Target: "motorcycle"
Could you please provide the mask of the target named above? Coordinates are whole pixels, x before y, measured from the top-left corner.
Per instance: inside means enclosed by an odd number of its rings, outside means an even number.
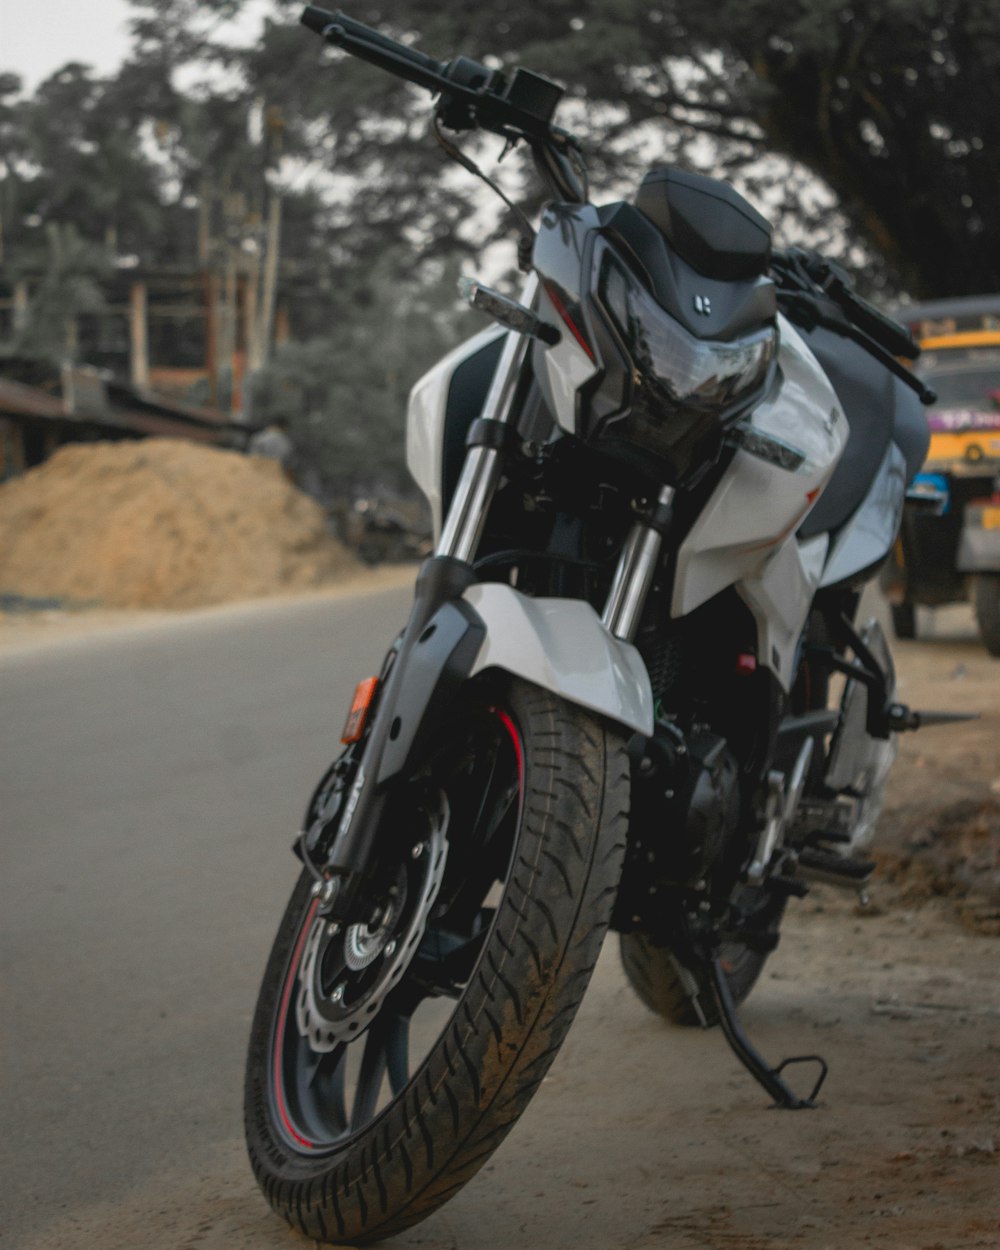
[[[808,252],[772,253],[769,224],[726,183],[671,168],[650,171],[631,203],[590,204],[580,143],[551,120],[563,89],[524,68],[507,75],[461,56],[444,64],[344,15],[308,6],[301,21],[329,43],[436,93],[435,130],[449,156],[482,173],[443,131],[484,130],[528,146],[551,196],[536,231],[521,215],[524,288],[519,300],[471,281],[464,294],[492,323],[433,367],[413,390],[407,416],[407,461],[433,512],[435,549],[419,571],[411,614],[377,675],[360,683],[343,735],[344,750],[315,788],[295,847],[304,867],[277,932],[253,1020],[246,1075],[245,1128],[254,1174],[273,1209],[310,1238],[358,1245],[397,1233],[435,1211],[481,1168],[523,1112],[566,1036],[609,927],[619,932],[624,973],[644,1004],[678,1024],[718,1025],[741,1062],[780,1108],[814,1107],[827,1067],[820,1056],[796,1056],[772,1067],[747,1038],[736,1014],[777,943],[785,906],[818,879],[862,890],[874,867],[865,857],[898,733],[935,719],[897,703],[890,652],[877,622],[857,622],[860,593],[893,548],[906,489],[927,450],[920,384],[894,358],[916,353],[907,333],[858,297],[838,269]],[[809,1090],[796,1094],[785,1073],[813,1063]]]

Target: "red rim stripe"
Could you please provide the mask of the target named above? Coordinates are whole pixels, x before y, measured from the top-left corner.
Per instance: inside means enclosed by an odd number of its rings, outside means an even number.
[[[283,1091],[283,1081],[281,1072],[283,1043],[288,1005],[299,967],[303,948],[312,924],[319,900],[314,900],[307,913],[291,962],[280,1006],[274,1052],[274,1065],[273,1076],[276,1100],[281,1119],[289,1135],[299,1144],[309,1149],[315,1149],[315,1144],[302,1136],[292,1125],[286,1107]]]
[[[519,793],[519,809],[523,808],[524,798],[524,788],[525,772],[522,746],[518,730],[512,718],[503,709],[496,708],[492,709],[504,725],[514,745],[517,761]]]

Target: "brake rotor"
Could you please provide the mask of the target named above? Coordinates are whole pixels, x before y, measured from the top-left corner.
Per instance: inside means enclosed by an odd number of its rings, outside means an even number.
[[[299,969],[299,989],[296,1004],[296,1020],[299,1032],[315,1052],[324,1053],[361,1035],[404,974],[418,948],[442,882],[447,854],[448,801],[443,793],[438,794],[436,810],[428,812],[429,832],[422,841],[415,843],[407,859],[399,864],[392,884],[387,887],[377,913],[369,923],[354,923],[343,929],[318,915],[312,922]]]

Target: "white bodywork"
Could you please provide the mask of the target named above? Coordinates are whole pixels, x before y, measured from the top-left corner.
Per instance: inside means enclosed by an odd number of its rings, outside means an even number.
[[[906,476],[900,452],[891,446],[871,493],[831,546],[827,534],[800,541],[795,533],[832,475],[848,438],[848,423],[828,378],[795,328],[779,314],[781,387],[749,417],[752,428],[801,453],[802,462],[794,470],[740,448],[714,493],[678,548],[671,607],[673,617],[685,616],[727,587],[734,585],[756,620],[759,658],[787,689],[793,679],[797,646],[817,588],[839,582],[875,564],[890,549],[898,523]],[[568,600],[532,600],[501,584],[471,587],[465,597],[486,619],[488,634],[475,668],[502,667],[635,729],[652,722],[649,682],[637,651],[610,636],[589,604]],[[407,418],[407,464],[430,505],[436,538],[442,527],[442,452],[448,389],[453,372],[462,361],[506,331],[495,325],[463,343],[421,378],[411,392]],[[575,393],[592,368],[579,346],[564,336],[560,345],[546,352],[543,389],[565,422],[575,405]]]
[[[794,534],[833,473],[848,438],[848,425],[831,384],[806,344],[790,323],[779,315],[781,388],[751,414],[751,426],[802,453],[804,459],[797,469],[787,469],[739,448],[719,485],[679,547],[671,608],[673,617],[684,616],[732,584],[753,612],[758,630],[758,660],[773,669],[786,688],[793,674],[796,646],[816,589],[823,579],[829,539],[823,535],[801,543]]]
[[[653,700],[647,670],[636,648],[611,636],[589,603],[571,599],[530,598],[499,582],[473,585],[462,596],[486,624],[486,635],[470,676],[489,668],[503,669],[646,736],[653,732]]]
[[[408,469],[430,505],[435,542],[442,529],[442,457],[448,389],[454,371],[464,360],[505,333],[502,327],[493,325],[461,344],[438,362],[416,382],[409,396],[406,424],[406,457]]]

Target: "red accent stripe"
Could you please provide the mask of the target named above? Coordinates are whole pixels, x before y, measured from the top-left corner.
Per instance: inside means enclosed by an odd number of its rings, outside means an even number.
[[[524,786],[525,772],[522,746],[519,734],[516,726],[509,714],[498,708],[492,709],[502,722],[513,742],[517,758],[519,793],[519,808],[523,807],[524,797]]]
[[[274,1052],[274,1065],[273,1076],[276,1099],[280,1116],[286,1129],[291,1137],[304,1147],[311,1149],[315,1148],[315,1144],[302,1136],[292,1125],[285,1105],[281,1067],[282,1051],[287,1011],[292,989],[296,979],[304,945],[318,905],[318,900],[314,900],[307,913],[291,962],[280,1006]]]
[[[544,288],[556,311],[587,355],[591,361],[596,363],[595,355],[592,349],[572,319],[569,313],[556,291],[553,284],[545,281]]]

